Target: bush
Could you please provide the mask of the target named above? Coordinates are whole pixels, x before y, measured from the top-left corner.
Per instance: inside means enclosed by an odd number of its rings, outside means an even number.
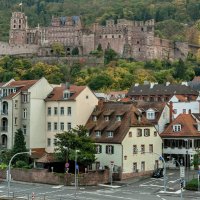
[[[190,190],[192,190],[197,191],[198,189],[198,179],[192,179],[191,181],[187,183],[185,189]]]
[[[29,167],[25,161],[17,161],[16,163],[16,167],[19,168],[29,168]]]
[[[8,167],[7,164],[3,163],[0,164],[0,169],[6,169]]]

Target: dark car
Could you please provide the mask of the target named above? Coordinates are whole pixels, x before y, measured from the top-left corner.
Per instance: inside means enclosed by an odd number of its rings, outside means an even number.
[[[163,168],[156,168],[158,169],[154,170],[152,177],[156,178],[160,178],[163,177]]]

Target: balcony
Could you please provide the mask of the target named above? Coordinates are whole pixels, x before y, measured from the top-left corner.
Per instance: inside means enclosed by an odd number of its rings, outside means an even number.
[[[7,116],[8,114],[8,110],[2,110],[1,113],[1,115]]]
[[[8,130],[8,126],[2,126],[1,129],[2,132],[7,132]]]

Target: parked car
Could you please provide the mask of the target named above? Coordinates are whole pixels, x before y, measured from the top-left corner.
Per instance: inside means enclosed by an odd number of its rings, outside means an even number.
[[[163,177],[163,168],[158,168],[155,170],[154,171],[152,175],[152,177],[156,178],[160,178]]]

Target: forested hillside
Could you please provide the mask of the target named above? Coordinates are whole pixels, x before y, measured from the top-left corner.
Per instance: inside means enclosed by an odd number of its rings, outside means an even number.
[[[43,26],[49,26],[52,15],[56,16],[73,15],[80,15],[85,24],[89,25],[93,22],[97,21],[104,24],[106,19],[114,19],[123,18],[137,20],[147,20],[153,18],[157,21],[156,30],[156,34],[163,38],[167,38],[178,41],[189,41],[191,43],[200,44],[199,37],[200,23],[198,23],[200,18],[200,0],[23,0],[23,10],[28,17],[30,26],[36,26],[38,23]],[[9,23],[12,10],[13,11],[20,11],[20,7],[19,4],[22,0],[0,0],[0,40],[6,41],[8,39],[9,29]]]

